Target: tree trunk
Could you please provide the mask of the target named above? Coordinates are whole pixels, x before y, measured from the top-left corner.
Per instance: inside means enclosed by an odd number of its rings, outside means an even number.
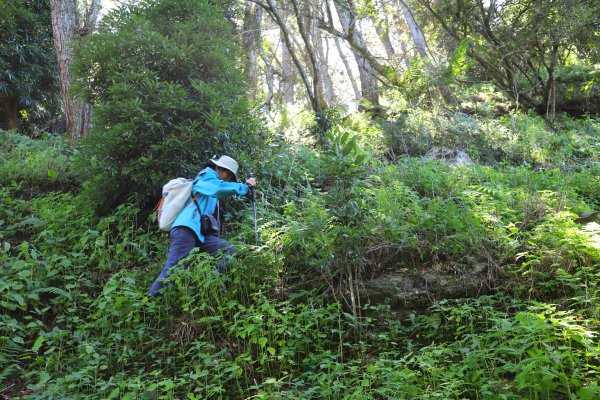
[[[380,21],[376,17],[372,17],[371,19],[374,26],[377,34],[382,44],[388,58],[388,59],[392,59],[396,53],[389,36],[389,30],[381,25]],[[383,21],[386,21],[385,16]]]
[[[260,30],[262,15],[262,9],[257,5],[247,0],[244,16],[242,39],[243,46],[246,55],[245,66],[245,73],[249,91],[249,97],[254,100],[256,98],[258,90],[258,71],[257,54],[260,38]]]
[[[355,95],[355,99],[358,101],[360,98],[360,91],[358,87],[357,83],[349,63],[347,59],[339,42],[340,42],[339,38],[335,35],[334,39],[339,55],[344,65],[345,69],[350,81],[353,91]]]
[[[75,97],[70,92],[72,83],[71,68],[73,61],[71,42],[77,34],[87,34],[91,32],[93,24],[91,20],[86,20],[81,31],[78,22],[76,0],[51,0],[51,9],[52,25],[55,48],[57,55],[57,63],[61,93],[68,134],[71,139],[78,139],[87,136],[89,132],[91,107]],[[98,1],[93,1],[87,16],[91,18],[97,18]]]
[[[506,90],[516,102],[526,109],[537,109],[538,105],[534,98],[524,91],[518,83],[516,76],[517,70],[527,76],[523,69],[519,67],[519,62],[515,62],[510,53],[504,55],[501,64],[488,61],[485,56],[473,47],[469,46],[467,54],[476,61],[483,69],[490,79],[494,81],[498,86]],[[466,37],[460,34],[456,28],[447,23],[443,16],[434,10],[432,3],[428,0],[417,0],[433,17],[436,21],[443,29],[449,37],[453,39],[457,45]],[[490,38],[488,33],[486,39],[491,45],[495,46],[495,38]],[[495,3],[493,1],[490,6]]]
[[[424,62],[430,66],[432,65],[427,52],[427,48],[424,36],[413,17],[412,13],[410,10],[402,0],[400,0],[400,6],[402,10],[405,20],[411,32],[411,36],[416,50],[419,55],[424,61]]]
[[[361,97],[370,103],[369,108],[359,103],[359,110],[371,109],[379,106],[379,94],[373,68],[369,60],[353,50],[358,67],[361,85]],[[361,48],[366,49],[366,45],[361,32],[358,30],[355,7],[351,0],[344,4],[339,4],[339,0],[333,0],[338,13],[342,26],[344,32],[348,37],[351,43],[354,43]]]
[[[410,30],[417,53],[421,58],[431,77],[435,78],[435,68],[428,54],[426,41],[422,32],[414,18],[411,10],[406,5],[403,0],[399,0],[405,19]],[[451,104],[455,101],[452,93],[448,87],[444,85],[436,85],[436,88],[443,101],[447,104]]]
[[[403,60],[407,69],[410,64],[411,59],[412,55],[407,47],[405,40],[403,40],[403,36],[404,32],[403,25],[401,18],[396,11],[393,15],[393,20],[395,24],[398,34],[400,46],[401,54]]]
[[[318,86],[318,75],[312,76],[312,83],[309,74],[309,72],[302,63],[294,47],[294,39],[291,31],[287,23],[276,5],[274,0],[266,0],[267,4],[261,2],[257,0],[251,0],[265,9],[274,21],[280,28],[283,39],[291,57],[301,77],[312,108],[316,112],[320,112],[324,110],[316,94],[315,88]],[[302,38],[307,49],[306,50],[311,58],[311,69],[316,71],[315,64],[314,55],[303,24],[303,20],[296,0],[292,0],[294,11]],[[302,52],[297,45],[298,51]]]
[[[265,78],[268,90],[267,96],[264,103],[263,110],[263,114],[268,117],[272,119],[271,113],[272,105],[272,101],[274,94],[274,78],[276,73],[271,61],[268,57],[264,50],[261,37],[259,32],[258,36],[257,45],[259,54],[265,64],[266,68],[265,73]],[[262,9],[259,7],[257,7],[257,12],[260,12],[262,19]]]
[[[18,98],[10,96],[5,96],[7,97],[2,97],[2,102],[3,114],[5,114],[7,118],[7,123],[6,129],[18,129]]]
[[[310,39],[310,32],[309,27],[306,26],[307,18],[306,12],[302,12],[300,7],[299,0],[291,0],[297,23],[299,32],[304,44],[304,51],[309,60],[308,64],[312,73],[312,89],[310,93],[312,108],[315,113],[319,113],[324,111],[329,107],[322,92],[321,75],[316,53],[312,42]]]
[[[282,59],[282,76],[280,88],[284,104],[292,104],[294,101],[294,88],[295,74],[296,68],[293,62],[291,54],[285,41],[283,38],[283,33],[281,33]]]
[[[312,18],[307,18],[307,27],[310,33],[316,54],[318,70],[314,72],[319,74],[320,78],[319,83],[319,93],[323,98],[322,102],[328,106],[334,103],[335,99],[333,85],[328,69],[328,60],[324,49],[323,40],[321,33],[316,24],[314,24]]]

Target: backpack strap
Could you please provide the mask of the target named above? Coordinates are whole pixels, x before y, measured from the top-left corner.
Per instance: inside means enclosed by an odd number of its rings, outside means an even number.
[[[197,199],[200,195],[200,193],[197,193],[196,195],[192,197],[190,194],[191,201],[189,204],[190,209],[195,203],[197,209],[200,216],[202,215],[200,208],[197,202]]]
[[[220,215],[221,217],[220,210],[220,202],[218,198],[217,201],[217,220],[219,229],[218,234],[217,236],[220,237],[221,229],[220,230],[221,224]]]
[[[198,193],[194,196],[190,195],[191,199],[190,205],[188,206],[192,207],[192,203],[196,205],[196,207],[201,219],[202,219],[202,214],[199,206],[197,202],[197,198],[201,195]],[[219,230],[218,235],[219,238],[220,236],[220,228],[221,224],[220,217],[220,203],[218,198],[217,201],[217,221]],[[199,173],[203,175],[207,172],[204,170]],[[200,179],[194,179],[194,185],[198,180]]]
[[[191,193],[190,195],[191,201],[189,204],[190,208],[192,207],[192,203],[196,205],[197,210],[200,216],[200,218],[202,214],[199,206],[197,202],[197,199],[200,195],[200,193],[198,193],[194,196],[193,197]],[[200,179],[195,179],[192,185],[193,185]],[[203,174],[203,170],[202,172],[198,175]]]
[[[164,202],[164,197],[161,197],[161,199],[159,201],[153,209],[152,211],[156,211],[160,210],[160,209]]]

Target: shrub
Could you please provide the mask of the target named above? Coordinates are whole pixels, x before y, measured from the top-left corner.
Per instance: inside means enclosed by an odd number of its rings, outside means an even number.
[[[222,153],[232,154],[257,149],[262,131],[257,121],[250,114],[241,72],[236,66],[238,53],[228,25],[221,11],[208,0],[148,0],[135,5],[123,6],[107,16],[98,33],[78,48],[75,67],[78,92],[95,105],[93,127],[90,138],[84,142],[79,164],[90,178],[86,185],[86,191],[92,200],[105,207],[124,202],[131,198],[138,204],[145,205],[157,192],[167,179],[176,176],[194,176],[211,155]]]

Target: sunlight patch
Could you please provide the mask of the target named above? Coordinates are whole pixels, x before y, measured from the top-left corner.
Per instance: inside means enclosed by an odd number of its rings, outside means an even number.
[[[590,236],[590,241],[591,245],[595,248],[600,249],[600,225],[596,222],[588,222],[581,230]]]

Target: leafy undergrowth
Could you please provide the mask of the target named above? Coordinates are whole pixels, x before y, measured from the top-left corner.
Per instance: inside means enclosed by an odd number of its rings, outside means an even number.
[[[143,398],[388,399],[593,399],[599,396],[600,351],[599,328],[600,253],[597,222],[577,223],[578,213],[597,211],[600,204],[596,136],[576,130],[587,151],[585,158],[537,169],[510,163],[453,167],[407,155],[386,162],[363,138],[385,134],[361,120],[333,129],[320,149],[297,145],[273,146],[260,160],[258,211],[261,246],[254,246],[252,215],[244,203],[232,201],[226,220],[226,235],[240,244],[229,277],[216,275],[212,258],[195,253],[189,257],[190,269],[180,269],[161,298],[147,298],[146,292],[162,266],[169,242],[142,210],[124,204],[109,215],[97,218],[88,199],[69,191],[48,191],[47,179],[61,178],[47,171],[69,171],[69,158],[49,157],[44,141],[36,144],[10,136],[13,146],[1,148],[5,171],[13,173],[0,190],[0,366],[0,395],[11,398],[136,399]],[[387,305],[356,305],[353,282],[400,268],[412,270],[457,265],[467,268],[485,264],[495,291],[489,296],[436,302],[427,312],[396,321]],[[16,164],[25,154],[28,159],[52,159],[56,164]]]

